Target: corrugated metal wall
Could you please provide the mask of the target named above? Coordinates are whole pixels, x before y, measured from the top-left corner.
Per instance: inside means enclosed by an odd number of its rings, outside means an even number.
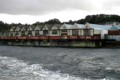
[[[108,34],[107,39],[115,39],[116,41],[120,41],[120,35],[109,35]]]

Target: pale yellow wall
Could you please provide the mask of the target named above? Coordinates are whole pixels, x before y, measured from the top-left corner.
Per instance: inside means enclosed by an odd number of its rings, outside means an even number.
[[[101,34],[101,31],[103,30],[100,30],[94,29],[94,34]]]
[[[83,29],[80,30],[80,35],[83,36]]]
[[[32,36],[35,36],[35,31],[32,31]]]
[[[69,36],[73,35],[72,34],[72,30],[67,31],[69,32]]]
[[[59,36],[59,32],[60,33],[58,29],[57,34],[52,34],[52,31],[48,32],[50,33],[50,36]]]
[[[43,31],[39,31],[39,34],[42,35],[43,35]]]

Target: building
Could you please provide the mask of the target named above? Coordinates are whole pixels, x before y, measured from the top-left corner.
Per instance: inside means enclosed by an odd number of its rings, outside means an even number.
[[[75,36],[82,36],[83,35],[83,31],[82,28],[84,25],[83,24],[79,24],[75,23],[71,28],[71,32],[72,34],[70,35]]]
[[[102,25],[94,24],[86,23],[84,27],[83,25],[82,31],[83,29],[83,35],[86,36],[96,36],[96,35],[100,36],[100,39],[105,39],[105,35],[109,34],[108,33],[108,31],[111,27],[111,25]]]
[[[112,25],[112,27],[108,30],[108,34],[107,38],[109,39],[113,39],[117,41],[120,41],[120,25]]]
[[[111,32],[111,31],[113,32],[114,30],[117,34],[118,36],[119,34],[119,28],[118,26],[104,25],[92,24],[88,23],[84,24],[79,24],[75,23],[74,25],[69,24],[65,24],[66,23],[62,24],[45,24],[37,25],[33,26],[35,25],[25,26],[20,26],[14,27],[16,26],[11,27],[9,34],[9,36],[37,36],[35,37],[39,36],[37,37],[42,36],[61,36],[59,37],[64,38],[69,39],[67,38],[72,36],[73,38],[73,36],[79,39],[96,39],[93,37],[96,37],[98,39],[106,39],[106,35],[111,35],[112,35]],[[108,39],[111,39],[110,36],[109,37]]]

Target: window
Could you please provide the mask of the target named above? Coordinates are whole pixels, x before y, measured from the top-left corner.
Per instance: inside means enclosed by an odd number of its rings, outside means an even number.
[[[32,35],[32,31],[29,30],[28,33],[29,37],[30,36]]]
[[[10,32],[10,36],[14,36],[14,32]]]
[[[78,36],[79,34],[79,30],[72,30],[72,35],[74,36]]]
[[[58,33],[57,30],[52,30],[52,34],[57,34]]]
[[[67,36],[68,34],[66,29],[62,29],[61,32],[61,36]]]
[[[43,34],[44,36],[48,35],[48,30],[43,30]]]
[[[67,27],[63,26],[63,30],[64,29]]]
[[[25,31],[22,31],[21,34],[23,36],[25,36]]]
[[[39,30],[36,30],[35,33],[36,36],[39,36]]]
[[[15,35],[18,36],[19,34],[18,30]]]
[[[91,34],[91,29],[84,29],[84,35],[86,36],[90,36]]]
[[[67,33],[67,31],[68,30],[64,29],[60,31],[63,32]]]

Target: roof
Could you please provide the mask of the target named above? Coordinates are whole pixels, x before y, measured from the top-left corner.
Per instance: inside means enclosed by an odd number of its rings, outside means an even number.
[[[79,24],[75,23],[76,26],[77,24],[78,28],[82,28],[84,25],[83,24]]]
[[[57,29],[61,29],[59,28],[64,24],[54,24],[53,26],[57,27]]]
[[[44,26],[43,24],[39,25],[36,25],[35,30],[38,26],[39,30],[42,30]]]
[[[114,25],[108,30],[120,30],[120,25]]]
[[[111,27],[111,25],[102,25],[94,24],[90,24],[91,27],[95,29],[104,30],[109,30]]]
[[[12,26],[10,29],[10,31],[13,30],[13,32],[16,28],[16,26]]]
[[[53,26],[53,24],[46,24],[43,26],[48,28],[48,30],[51,30]]]
[[[21,31],[25,31],[24,30],[26,31],[27,30],[29,26],[21,26]]]
[[[35,30],[36,26],[33,25],[29,26],[33,29],[31,30]]]
[[[69,29],[74,25],[69,24],[65,24],[68,30]]]
[[[21,25],[19,26],[17,26],[15,30],[16,31],[20,31],[22,27]]]
[[[62,28],[67,29],[72,29],[70,28],[74,25],[68,24],[64,24],[60,27]],[[65,27],[66,28],[64,28],[64,27]]]

